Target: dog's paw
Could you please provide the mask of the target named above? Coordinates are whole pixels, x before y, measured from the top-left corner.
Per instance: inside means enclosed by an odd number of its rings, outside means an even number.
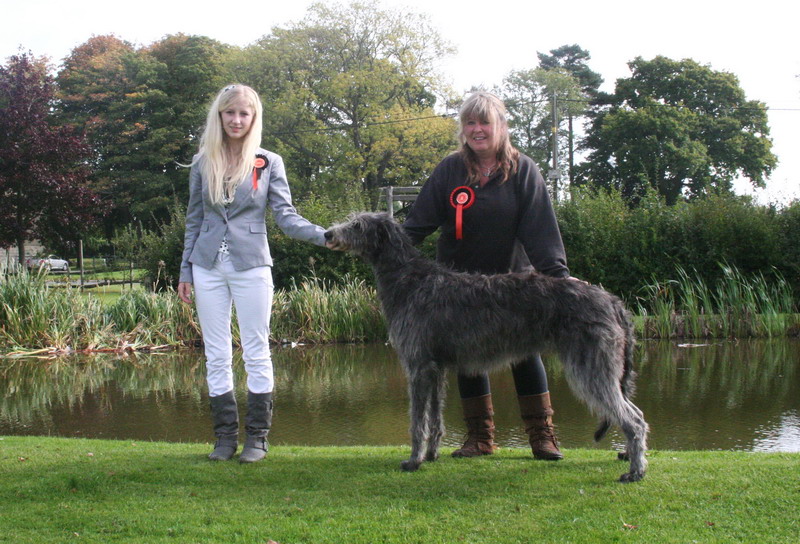
[[[644,472],[630,472],[622,474],[619,480],[622,483],[630,483],[639,481],[644,478]]]
[[[425,461],[428,462],[434,462],[438,460],[439,458],[439,453],[437,452],[430,452],[426,454]]]
[[[420,467],[420,463],[409,459],[401,462],[401,469],[406,472],[411,472],[415,471]]]

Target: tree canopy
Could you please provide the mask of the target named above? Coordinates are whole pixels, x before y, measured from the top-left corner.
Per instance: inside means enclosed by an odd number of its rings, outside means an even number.
[[[57,78],[63,120],[84,127],[93,148],[94,185],[112,206],[107,233],[113,232],[113,226],[136,221],[150,225],[168,218],[168,208],[175,199],[185,201],[188,195],[187,172],[179,163],[189,161],[196,147],[198,132],[204,120],[209,97],[223,85],[222,58],[228,47],[207,37],[173,35],[140,50],[113,36],[95,36],[71,52]]]
[[[102,210],[97,197],[87,186],[89,149],[82,134],[70,127],[56,125],[53,113],[54,99],[54,82],[45,59],[34,58],[29,54],[11,56],[6,66],[0,66],[0,202],[0,246],[8,247],[16,243],[21,263],[24,258],[25,241],[36,238],[60,247],[77,238],[79,233],[87,231]]]
[[[547,69],[539,67],[534,69],[513,71],[505,78],[498,92],[503,99],[510,117],[510,132],[515,145],[522,152],[535,159],[546,172],[551,161],[553,150],[552,140],[554,136],[569,146],[570,130],[553,131],[552,104],[555,96],[558,119],[576,117],[585,112],[588,102],[580,86],[580,82],[564,69],[558,68]],[[559,157],[559,169],[566,170],[569,164],[569,155],[565,153]]]
[[[591,111],[586,109],[586,102],[592,103],[598,95],[600,86],[603,82],[601,75],[591,69],[588,64],[591,59],[590,53],[576,44],[561,46],[551,50],[548,55],[537,51],[540,68],[550,71],[562,71],[572,76],[577,82],[581,91],[579,100],[569,96],[564,97],[569,103],[565,113],[567,122],[567,149],[566,158],[568,179],[572,181],[575,177],[575,152],[582,147],[582,141],[576,137],[575,119],[582,116],[591,115]]]
[[[591,59],[590,53],[576,44],[564,45],[549,51],[549,54],[537,52],[540,67],[546,70],[561,69],[573,76],[579,83],[580,87],[588,98],[593,98],[597,95],[600,86],[603,82],[601,75],[591,69],[588,64]]]
[[[388,185],[410,186],[423,183],[438,162],[456,146],[452,106],[460,100],[440,77],[438,66],[453,50],[424,15],[382,8],[378,3],[355,2],[347,5],[314,3],[300,21],[274,28],[248,47],[233,47],[203,36],[172,35],[145,46],[135,46],[115,36],[93,36],[72,51],[54,81],[42,63],[28,57],[14,57],[3,69],[3,132],[0,136],[0,192],[4,203],[14,194],[21,215],[0,209],[0,243],[24,236],[64,238],[90,223],[84,203],[97,202],[87,185],[111,208],[104,222],[106,239],[130,223],[152,229],[171,220],[173,202],[186,203],[188,190],[188,164],[196,150],[208,106],[219,88],[230,83],[246,83],[257,90],[264,105],[263,146],[283,155],[295,198],[301,202],[332,202],[377,207],[378,189]],[[630,63],[631,77],[619,79],[612,94],[598,92],[602,77],[589,68],[590,53],[573,44],[538,54],[538,67],[512,71],[495,90],[508,105],[513,142],[546,170],[550,167],[553,137],[558,137],[560,166],[576,182],[617,189],[633,204],[652,187],[671,204],[687,197],[730,191],[733,180],[742,175],[760,187],[775,167],[764,104],[746,98],[735,76],[688,60],[636,59]],[[21,99],[10,94],[24,83],[32,104],[42,104],[35,122],[47,127],[32,137],[18,111],[8,108]],[[556,95],[559,118],[568,121],[553,134],[550,101]],[[572,120],[588,119],[586,138],[575,137]],[[40,153],[59,138],[59,156]],[[574,165],[574,149],[588,151],[583,164]],[[41,180],[58,180],[58,199]],[[31,82],[17,74],[24,63]],[[22,157],[37,150],[37,162]],[[19,147],[16,142],[46,142]],[[22,187],[37,175],[38,182]]]
[[[437,96],[447,95],[447,90],[438,80],[433,63],[452,51],[424,16],[381,9],[373,4],[355,3],[345,7],[314,4],[302,21],[287,28],[278,28],[241,54],[236,73],[249,81],[261,93],[265,108],[265,141],[285,156],[288,168],[294,171],[300,192],[321,192],[333,185],[341,190],[350,185],[364,191],[374,202],[377,188],[388,185],[409,185],[423,181],[434,165],[453,145],[454,123],[434,112]]]
[[[772,152],[765,104],[747,99],[735,75],[716,70],[688,59],[677,61],[660,56],[648,61],[640,57],[629,63],[632,73],[631,77],[617,80],[614,93],[603,98],[604,107],[589,127],[586,143],[592,151],[582,169],[582,179],[595,185],[618,188],[629,201],[639,199],[648,187],[654,187],[672,204],[682,197],[696,197],[713,191],[730,192],[733,180],[738,176],[747,177],[757,188],[762,186],[778,161]]]

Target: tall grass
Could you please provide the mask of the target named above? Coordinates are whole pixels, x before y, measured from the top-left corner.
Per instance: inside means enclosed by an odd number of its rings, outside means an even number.
[[[199,337],[199,327],[191,307],[181,304],[174,292],[156,294],[133,289],[120,296],[115,303],[106,307],[94,296],[85,296],[80,289],[63,286],[53,287],[47,285],[44,275],[23,273],[0,280],[0,350],[27,354],[37,350],[53,352],[125,350],[179,345],[192,342]]]
[[[645,288],[645,296],[638,299],[638,313],[644,317],[642,336],[661,338],[685,338],[770,337],[784,335],[797,323],[791,286],[777,271],[773,279],[767,279],[762,273],[746,276],[733,266],[721,265],[723,277],[713,286],[709,286],[696,272],[692,274],[681,268],[677,270],[677,280],[656,281]]]
[[[0,353],[42,350],[52,352],[129,350],[195,345],[200,339],[200,330],[193,306],[182,304],[173,290],[156,293],[139,290],[127,291],[112,304],[104,307],[95,297],[83,295],[79,289],[47,286],[43,276],[23,273],[0,281]],[[679,268],[676,280],[652,282],[638,300],[639,336],[660,338],[761,337],[781,336],[799,328],[791,287],[779,273],[770,279],[761,274],[745,276],[733,266],[722,266],[722,278],[712,286],[696,275]],[[388,336],[375,290],[363,280],[347,278],[339,285],[316,278],[309,278],[290,289],[275,291],[270,338],[277,343],[286,341],[316,343],[383,341]],[[238,338],[237,325],[233,320],[234,338]]]
[[[0,346],[13,350],[17,349],[50,347],[57,350],[67,350],[76,345],[91,346],[101,343],[110,328],[108,318],[104,313],[99,302],[92,298],[82,297],[78,291],[70,289],[51,289],[46,287],[44,275],[35,273],[30,274],[23,272],[18,275],[10,276],[0,283]]]
[[[293,289],[277,291],[273,304],[272,327],[272,337],[278,340],[291,339],[315,343],[320,342],[359,342],[385,340],[387,335],[385,324],[381,314],[375,290],[362,280],[346,278],[342,285],[333,285],[319,278],[309,278]]]
[[[190,342],[201,334],[193,307],[182,303],[172,289],[162,293],[150,292],[140,289],[127,291],[107,310],[110,320],[115,325],[116,330],[123,333],[123,340],[131,346],[176,345]]]
[[[155,293],[137,289],[124,292],[113,304],[103,306],[96,297],[83,295],[79,289],[48,286],[43,276],[23,274],[0,281],[0,350],[29,354],[37,349],[51,352],[132,350],[196,344],[201,336],[194,307],[181,303],[173,290]],[[374,289],[361,280],[346,278],[340,286],[312,277],[289,291],[277,290],[274,298],[271,337],[275,342],[290,341],[315,343],[380,341],[386,339],[386,330]],[[235,342],[238,341],[238,327],[235,318],[232,323]]]

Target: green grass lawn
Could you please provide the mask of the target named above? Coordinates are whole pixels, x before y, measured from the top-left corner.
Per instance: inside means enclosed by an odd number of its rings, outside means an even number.
[[[615,481],[626,468],[610,451],[567,450],[564,462],[533,461],[523,449],[504,449],[494,456],[468,460],[445,457],[410,474],[399,471],[399,462],[409,451],[404,447],[273,447],[264,462],[244,466],[234,461],[215,463],[206,460],[210,445],[29,437],[0,437],[0,542],[29,543],[97,542],[266,543],[294,544],[305,543],[508,543],[569,542],[582,543],[799,542],[800,526],[800,454],[724,452],[651,452],[648,477],[631,485]]]
[[[122,294],[131,290],[132,289],[141,289],[143,288],[140,283],[134,281],[133,286],[129,284],[121,284],[102,286],[84,290],[83,292],[84,296],[90,296],[98,298],[104,306],[111,306],[117,301]]]
[[[144,274],[144,269],[134,269],[133,274],[133,287],[128,283],[87,288],[83,290],[84,295],[96,297],[105,305],[111,305],[119,298],[121,294],[132,289],[141,289],[141,279]],[[115,270],[87,271],[84,275],[84,281],[88,284],[97,280],[128,281],[131,276],[130,270]],[[73,269],[69,275],[61,273],[48,275],[47,279],[53,281],[70,282],[78,282],[80,278],[79,271]]]

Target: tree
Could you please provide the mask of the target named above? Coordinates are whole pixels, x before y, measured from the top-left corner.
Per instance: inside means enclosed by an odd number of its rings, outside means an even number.
[[[86,128],[96,158],[94,184],[107,200],[113,203],[106,230],[109,237],[115,227],[137,221],[153,228],[170,217],[169,209],[174,199],[185,200],[188,196],[187,171],[179,164],[189,162],[197,144],[198,133],[203,124],[208,103],[213,95],[223,84],[222,63],[228,47],[208,38],[181,34],[167,37],[146,47],[137,49],[113,36],[94,37],[72,51],[58,77],[63,118]]]
[[[287,28],[276,28],[258,43],[244,51],[232,69],[261,93],[265,108],[265,142],[283,155],[298,193],[327,192],[332,188],[353,185],[376,201],[378,188],[387,185],[407,185],[419,183],[453,145],[454,123],[434,113],[437,96],[446,93],[433,68],[436,61],[450,50],[423,16],[379,9],[373,4],[354,3],[347,7],[313,4],[304,20]]]
[[[24,258],[25,240],[35,238],[54,244],[74,240],[91,226],[102,209],[98,197],[87,187],[89,150],[82,135],[70,127],[54,125],[54,83],[45,58],[33,58],[29,53],[10,57],[7,65],[0,68],[0,200],[4,204],[0,208],[0,244],[6,247],[16,243],[21,263]]]
[[[550,55],[537,52],[540,67],[546,70],[564,70],[578,81],[583,94],[582,101],[587,100],[591,102],[597,97],[600,85],[604,82],[599,73],[592,71],[586,63],[591,59],[589,52],[584,50],[576,44],[572,45],[564,45],[558,48],[550,50]],[[575,178],[575,162],[574,157],[575,151],[574,118],[581,115],[584,111],[575,112],[577,108],[569,108],[566,113],[568,125],[568,172],[570,181]]]
[[[509,127],[512,138],[516,147],[534,159],[544,171],[548,170],[552,159],[553,149],[553,137],[563,141],[570,137],[570,133],[554,129],[552,114],[553,98],[556,98],[557,114],[559,118],[565,117],[572,118],[581,114],[586,108],[588,104],[581,90],[578,80],[563,69],[536,69],[513,71],[503,80],[503,84],[497,92],[503,99],[510,117]],[[560,158],[559,162],[566,166],[567,162]],[[559,191],[554,186],[554,194]],[[563,169],[560,163],[559,170]]]
[[[583,179],[596,185],[619,188],[625,197],[634,201],[641,197],[647,186],[654,187],[672,204],[684,196],[691,198],[714,192],[730,192],[733,180],[739,176],[747,177],[757,187],[763,187],[765,178],[776,166],[777,160],[772,152],[765,104],[747,99],[734,74],[714,70],[689,59],[676,61],[660,56],[648,62],[640,57],[629,63],[633,76],[617,80],[614,94],[607,97],[605,107],[594,119],[587,136],[587,145],[592,151],[581,173]]]
[[[571,45],[564,45],[558,48],[550,50],[549,55],[537,51],[540,67],[546,70],[557,69],[564,70],[577,79],[583,92],[590,98],[594,98],[603,82],[602,76],[589,68],[587,62],[592,59],[590,53],[576,44]]]

